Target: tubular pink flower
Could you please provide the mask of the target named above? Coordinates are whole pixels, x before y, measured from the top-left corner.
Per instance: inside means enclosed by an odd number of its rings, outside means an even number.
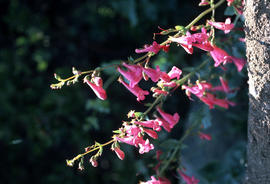
[[[161,94],[165,96],[169,94],[167,93],[169,92],[165,91],[155,88],[151,88],[151,91],[155,93],[154,94],[160,95]]]
[[[107,96],[106,92],[103,88],[103,82],[101,78],[100,77],[96,77],[92,78],[92,82],[93,81],[92,83],[90,80],[89,81],[87,77],[84,78],[84,83],[87,83],[89,85],[96,95],[96,96],[102,100],[106,100]]]
[[[230,6],[231,6],[234,1],[235,0],[227,0],[227,5]]]
[[[229,33],[234,27],[234,24],[231,23],[231,19],[229,18],[228,17],[225,21],[225,23],[221,22],[216,22],[208,21],[208,25],[209,23],[210,25],[215,27],[217,29],[223,30],[225,34]]]
[[[185,174],[180,170],[178,170],[178,172],[182,178],[186,183],[187,184],[198,184],[199,183],[199,179],[198,181],[194,176],[191,177]]]
[[[157,82],[160,78],[162,74],[162,72],[160,70],[159,66],[156,66],[156,70],[152,68],[143,68],[143,72],[149,77],[150,77],[153,82]]]
[[[156,119],[167,132],[170,132],[171,130],[170,124],[165,120],[163,118],[157,117],[157,119]]]
[[[127,136],[122,138],[116,137],[115,138],[117,141],[125,143],[131,145],[136,146],[135,143],[135,138],[131,136]]]
[[[202,6],[209,5],[209,1],[207,0],[201,0],[201,3],[200,1],[199,6]]]
[[[192,45],[199,48],[200,49],[206,51],[213,51],[213,49],[214,49],[209,41],[204,41],[206,42],[198,43],[193,43]]]
[[[146,139],[146,141],[138,143],[139,147],[139,153],[142,154],[146,153],[153,149],[154,149],[154,145],[152,143],[151,145],[148,139]]]
[[[153,45],[147,46],[147,45],[143,48],[145,49],[136,49],[135,52],[138,53],[152,52],[156,54],[162,49],[166,52],[168,52],[169,48],[169,45],[163,45],[165,46],[160,45],[155,41],[151,44]]]
[[[125,156],[125,154],[119,147],[115,147],[113,151],[115,151],[115,152],[119,159],[123,160]]]
[[[215,63],[214,66],[217,67],[221,64],[223,64],[223,65],[227,63],[229,60],[230,62],[230,55],[225,51],[214,45],[213,47],[212,45],[213,49],[214,50],[210,51],[210,55],[211,55]]]
[[[131,87],[125,82],[120,78],[117,80],[124,85],[130,92],[136,96],[137,96],[137,101],[140,101],[145,99],[145,95],[147,95],[150,93],[147,91],[142,89],[137,85],[136,85],[133,87]]]
[[[157,110],[164,120],[168,122],[171,129],[172,128],[178,123],[178,122],[180,118],[179,114],[178,113],[174,113],[174,115],[173,115],[166,113],[159,108],[161,107],[158,107]]]
[[[200,139],[204,140],[208,140],[209,142],[212,138],[211,135],[202,133],[203,132],[199,132],[199,135]]]
[[[171,182],[166,178],[164,178],[158,177],[158,181],[154,176],[151,176],[151,180],[149,180],[145,182],[141,182],[138,184],[171,184]]]
[[[129,69],[126,71],[122,69],[119,67],[116,69],[128,80],[129,80],[130,84],[129,82],[130,87],[134,87],[135,85],[139,83],[142,78],[142,67],[138,65],[129,65],[125,63],[123,63],[123,67],[124,66]]]
[[[182,89],[186,89],[186,93],[188,97],[190,97],[190,93],[191,93],[195,95],[200,98],[201,97],[204,95],[206,89],[211,89],[212,87],[213,86],[209,83],[203,82],[197,82],[197,84],[191,87],[184,85],[182,85]]]
[[[246,60],[241,58],[237,58],[233,56],[229,56],[228,59],[229,59],[236,65],[238,72],[240,72],[246,63]]]
[[[171,70],[168,74],[171,80],[172,79],[177,78],[177,80],[179,80],[181,73],[182,75],[182,70],[181,70],[175,66],[173,66]]]
[[[176,87],[177,86],[176,82],[172,81],[170,82],[162,82],[162,85],[165,87]]]
[[[149,129],[144,129],[146,128],[143,129],[145,133],[154,139],[157,139],[158,138],[158,134],[154,131]]]
[[[141,131],[141,129],[135,125],[126,125],[125,127],[126,133],[130,136],[137,136]]]
[[[230,104],[232,106],[233,106],[236,104],[225,99],[220,99],[216,98],[213,94],[209,93],[206,94],[206,95],[200,98],[200,100],[207,104],[208,105],[210,109],[214,108],[214,105],[217,105],[224,108],[228,109]]]
[[[233,90],[230,89],[228,85],[228,82],[226,81],[221,77],[219,77],[221,84],[221,86],[217,86],[210,89],[212,91],[222,91],[226,93],[231,93]]]
[[[186,36],[178,37],[179,38],[169,37],[168,41],[169,40],[173,42],[175,42],[179,44],[185,49],[187,53],[192,54],[193,52],[192,43],[196,41],[191,35],[188,31]]]
[[[161,126],[161,122],[160,122],[156,120],[150,120],[146,121],[142,121],[138,122],[140,121],[136,121],[133,123],[140,125],[145,126],[143,127],[151,128],[156,131],[161,131],[161,127],[159,126]]]

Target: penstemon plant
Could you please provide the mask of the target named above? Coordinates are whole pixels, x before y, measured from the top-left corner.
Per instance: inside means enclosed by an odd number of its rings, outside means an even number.
[[[84,157],[90,155],[89,161],[93,167],[98,167],[98,160],[106,146],[110,146],[110,148],[122,161],[125,157],[125,153],[121,149],[119,145],[123,143],[131,145],[137,148],[139,153],[143,154],[155,149],[155,145],[151,143],[151,139],[158,139],[158,132],[163,131],[169,132],[180,122],[180,116],[177,112],[169,113],[163,108],[163,105],[172,93],[178,90],[185,90],[187,97],[191,100],[197,98],[204,103],[211,109],[217,106],[227,109],[231,106],[235,106],[237,104],[229,99],[230,93],[234,93],[238,89],[231,89],[227,80],[226,81],[227,63],[233,63],[239,73],[241,72],[246,62],[244,59],[233,56],[227,53],[219,44],[220,40],[215,32],[218,30],[223,30],[223,35],[239,29],[236,25],[241,25],[240,19],[242,12],[243,4],[242,0],[221,0],[216,3],[212,0],[201,0],[198,6],[210,6],[186,26],[177,26],[165,30],[160,28],[161,32],[154,34],[154,40],[156,35],[167,36],[166,40],[160,44],[155,41],[150,45],[146,45],[142,48],[134,50],[138,54],[144,54],[136,59],[130,59],[117,64],[109,65],[91,70],[87,71],[80,71],[72,67],[73,76],[63,79],[55,73],[55,79],[59,82],[51,85],[51,89],[59,89],[66,85],[70,85],[80,81],[83,77],[83,82],[89,86],[100,100],[107,100],[107,95],[101,75],[104,70],[113,68],[119,73],[118,82],[125,88],[135,96],[138,102],[142,103],[148,95],[152,94],[154,101],[150,104],[144,104],[149,107],[143,112],[138,112],[135,110],[130,110],[122,124],[118,130],[114,130],[111,139],[105,143],[95,143],[85,148],[85,152],[78,155],[72,159],[66,160],[67,166],[74,166],[76,161],[80,170],[84,169]],[[193,54],[193,48],[196,47],[206,52],[206,59],[187,73],[183,74],[186,68],[180,69],[174,65],[169,72],[162,71],[159,66],[152,68],[151,63],[154,56],[161,52],[169,52],[169,48],[174,44],[180,46],[189,54]],[[165,175],[165,171],[169,169],[171,164],[179,158],[178,155],[183,147],[183,143],[186,138],[195,134],[202,139],[210,141],[212,137],[204,132],[201,119],[196,121],[185,131],[183,135],[172,148],[167,151],[171,154],[164,154],[161,150],[156,150],[158,164],[154,168],[157,176],[151,176],[150,180],[139,183],[154,184],[169,184],[170,182]],[[215,21],[215,10],[225,2],[228,6],[227,11],[232,10],[236,16],[234,22],[231,22],[231,18],[227,18],[224,22],[219,22]],[[189,176],[185,173],[185,169],[180,160],[178,167],[175,170],[187,184],[196,184],[200,181],[193,176]],[[151,80],[154,85],[148,90],[140,88],[139,84],[141,80]],[[208,76],[214,75],[214,77],[207,77],[203,80],[198,74],[202,70],[208,67]],[[197,25],[197,23],[209,13],[211,13],[211,19],[204,24]],[[244,42],[243,38],[239,37],[235,31],[235,36],[229,38],[232,39],[238,37],[239,41]],[[219,85],[213,85],[211,81],[219,79]],[[228,39],[226,43],[230,44],[234,41]]]

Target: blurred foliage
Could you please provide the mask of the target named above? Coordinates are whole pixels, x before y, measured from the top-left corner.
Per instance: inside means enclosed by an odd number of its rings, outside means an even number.
[[[103,142],[109,139],[113,129],[117,129],[130,109],[137,109],[142,111],[144,107],[136,102],[134,97],[123,92],[123,88],[113,82],[108,89],[109,100],[105,102],[98,101],[88,86],[78,83],[70,87],[64,87],[60,90],[52,90],[48,87],[53,81],[53,73],[56,72],[62,76],[70,76],[72,65],[81,70],[93,69],[103,63],[113,63],[120,59],[125,59],[134,53],[134,49],[152,42],[153,32],[158,32],[157,26],[167,28],[181,24],[185,25],[200,12],[203,8],[197,6],[198,1],[154,0],[85,0],[77,1],[61,0],[57,1],[49,0],[37,0],[33,1],[19,0],[0,1],[0,23],[1,27],[0,46],[0,91],[0,147],[1,153],[0,166],[0,183],[21,184],[30,182],[43,184],[64,183],[136,183],[139,179],[143,180],[150,174],[137,152],[128,146],[123,146],[127,156],[124,161],[119,161],[116,156],[108,150],[104,152],[98,168],[85,165],[86,170],[81,172],[74,168],[70,168],[65,165],[65,159],[71,159],[75,154],[85,151],[82,149],[95,141]],[[187,56],[182,49],[172,47],[172,54],[162,54],[157,57],[155,63],[161,65],[164,70],[172,65],[191,66],[194,61]],[[226,166],[223,162],[207,165],[202,170],[209,181],[214,181],[222,173],[233,167],[230,160]],[[168,109],[177,110],[185,118],[188,104],[183,94],[176,93],[173,100],[168,100]],[[243,134],[243,123],[237,123],[241,127],[230,126],[229,129],[234,130],[233,134]],[[237,151],[230,150],[235,160],[240,157]],[[216,173],[210,174],[212,167],[222,168]],[[104,79],[108,79],[112,71],[108,71]],[[141,157],[152,158],[152,154]],[[222,12],[218,16],[222,17]]]

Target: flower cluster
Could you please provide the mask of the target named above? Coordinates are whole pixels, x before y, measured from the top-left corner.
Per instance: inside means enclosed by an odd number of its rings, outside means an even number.
[[[159,87],[150,89],[154,92],[155,96],[162,94],[163,95],[167,95],[168,93],[165,89],[165,87],[175,87],[176,83],[171,80],[175,79],[179,79],[182,72],[180,69],[174,66],[171,70],[171,71],[167,73],[160,70],[159,66],[156,66],[156,69],[155,69],[148,67],[142,67],[141,65],[133,64],[126,64],[124,61],[123,66],[127,69],[125,70],[120,67],[117,68],[118,72],[120,72],[129,82],[130,83],[125,82],[121,77],[117,80],[122,84],[133,94],[137,97],[137,101],[141,101],[145,99],[145,96],[150,94],[148,90],[143,90],[138,84],[143,78],[147,81],[149,77],[153,82],[158,82]]]
[[[150,45],[145,45],[144,48],[134,50],[137,54],[146,53],[143,57],[116,65],[115,68],[121,75],[117,80],[135,96],[138,102],[144,101],[151,91],[155,100],[144,113],[133,111],[128,112],[129,121],[124,121],[119,129],[114,132],[111,140],[103,144],[96,143],[93,145],[85,148],[85,153],[79,155],[71,160],[67,160],[68,166],[73,166],[74,162],[80,158],[79,169],[83,169],[83,158],[87,153],[96,152],[89,160],[93,167],[97,167],[98,163],[97,159],[101,156],[103,147],[111,144],[111,149],[122,161],[125,157],[125,153],[120,147],[120,143],[128,144],[137,148],[140,154],[148,153],[155,148],[150,138],[154,139],[158,139],[158,133],[163,129],[170,133],[180,119],[179,113],[170,114],[164,111],[162,106],[166,96],[179,87],[183,89],[190,100],[192,94],[208,105],[210,110],[216,106],[227,108],[236,104],[225,98],[218,97],[219,93],[225,95],[236,91],[236,89],[231,89],[227,81],[223,77],[219,76],[220,85],[214,86],[209,82],[197,80],[195,84],[191,83],[192,78],[204,65],[203,63],[196,67],[192,72],[181,78],[182,70],[174,65],[169,72],[162,71],[158,65],[154,68],[149,67],[150,58],[161,51],[168,52],[172,43],[176,43],[182,47],[189,54],[193,54],[195,47],[207,52],[214,62],[214,67],[219,67],[226,71],[225,65],[232,62],[240,73],[246,63],[244,59],[235,57],[230,55],[216,44],[214,30],[218,29],[223,31],[227,34],[234,30],[234,25],[229,17],[223,22],[214,22],[214,11],[211,18],[205,25],[193,25],[205,14],[200,14],[191,24],[185,27],[181,26],[177,26],[171,29],[163,30],[157,35],[166,35],[177,31],[177,34],[168,37],[166,41],[160,44],[155,41]],[[107,100],[107,94],[103,86],[103,81],[100,75],[101,68],[94,70],[82,72],[78,71],[74,68],[73,71],[74,76],[64,79],[55,74],[56,79],[59,83],[50,85],[54,89],[59,89],[66,84],[68,85],[77,82],[79,77],[85,74],[84,81],[93,91],[98,98],[102,100]],[[176,159],[176,153],[180,152],[182,142],[187,135],[192,134],[198,135],[201,139],[210,141],[212,139],[211,135],[202,132],[200,127],[195,125],[196,133],[192,128],[184,134],[183,139],[180,138],[179,145],[172,149],[172,153],[169,154],[172,158],[167,159],[164,167],[160,169],[164,162],[160,157],[161,151],[156,151],[158,163],[154,168],[156,172],[157,177],[151,175],[151,179],[145,182],[141,182],[141,184],[170,184],[171,182],[163,175],[164,168],[166,169],[171,162]],[[178,169],[178,173],[187,184],[198,184],[199,181],[193,176],[191,177],[184,173],[182,169]],[[213,1],[205,0],[201,0],[200,6],[210,5],[212,9],[205,10],[206,14],[218,7],[224,1],[220,1],[214,6]],[[227,0],[228,6],[233,6],[240,14],[243,4],[239,4],[240,0]],[[150,79],[154,85],[149,90],[143,89],[138,84],[143,80],[148,81]],[[156,110],[153,115],[148,115],[152,110]],[[199,30],[201,32],[194,32]]]

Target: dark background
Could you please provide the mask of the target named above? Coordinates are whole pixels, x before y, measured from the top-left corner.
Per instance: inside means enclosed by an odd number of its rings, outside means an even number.
[[[153,158],[154,152],[142,156],[135,150],[129,146],[122,146],[126,153],[125,161],[121,161],[107,148],[99,161],[99,168],[94,168],[85,161],[85,170],[81,172],[76,167],[72,168],[66,166],[65,159],[69,159],[84,151],[84,147],[94,143],[94,141],[103,142],[110,139],[111,131],[118,128],[129,110],[134,109],[141,111],[145,110],[142,104],[138,104],[135,98],[116,82],[112,83],[107,90],[109,100],[105,101],[98,100],[90,88],[81,82],[69,87],[64,86],[61,90],[50,90],[50,84],[56,82],[52,75],[56,72],[63,77],[70,77],[72,65],[81,70],[88,70],[104,64],[118,62],[126,59],[130,56],[137,57],[134,52],[135,48],[140,48],[147,43],[153,43],[153,32],[159,32],[158,26],[165,29],[179,25],[186,25],[205,8],[197,6],[200,0],[189,1],[167,0],[91,0],[85,1],[55,0],[13,0],[5,1],[1,0],[0,5],[0,152],[0,183],[10,184],[37,183],[42,184],[77,183],[136,183],[140,180],[145,180],[154,172],[149,168],[148,162]],[[232,110],[228,122],[218,122],[223,124],[220,131],[218,125],[212,127],[212,132],[216,134],[216,140],[209,149],[201,152],[197,146],[198,155],[191,158],[187,157],[190,165],[194,165],[196,174],[203,182],[208,183],[219,180],[225,183],[237,183],[243,177],[245,150],[245,114],[247,110],[246,92],[243,88],[242,96],[237,96],[240,101],[240,107]],[[193,66],[201,56],[202,52],[195,52],[193,56],[187,55],[183,49],[174,46],[169,54],[162,53],[154,59],[156,63],[167,69],[173,65],[180,67]],[[169,99],[166,105],[167,110],[171,112],[179,112],[183,121],[187,118],[188,108],[192,107],[183,93],[179,92]],[[225,5],[217,10],[217,20],[223,21]],[[178,128],[172,133],[172,137],[178,138],[184,128]],[[109,70],[102,75],[105,80],[115,72]],[[189,140],[192,145],[198,144],[205,148],[205,143]],[[213,117],[219,117],[225,113],[215,111]],[[166,37],[157,36],[157,42],[165,41]],[[198,166],[197,162],[201,160],[203,164]],[[225,150],[217,154],[218,149]],[[175,174],[171,177],[176,181]],[[190,151],[194,153],[193,146]]]

